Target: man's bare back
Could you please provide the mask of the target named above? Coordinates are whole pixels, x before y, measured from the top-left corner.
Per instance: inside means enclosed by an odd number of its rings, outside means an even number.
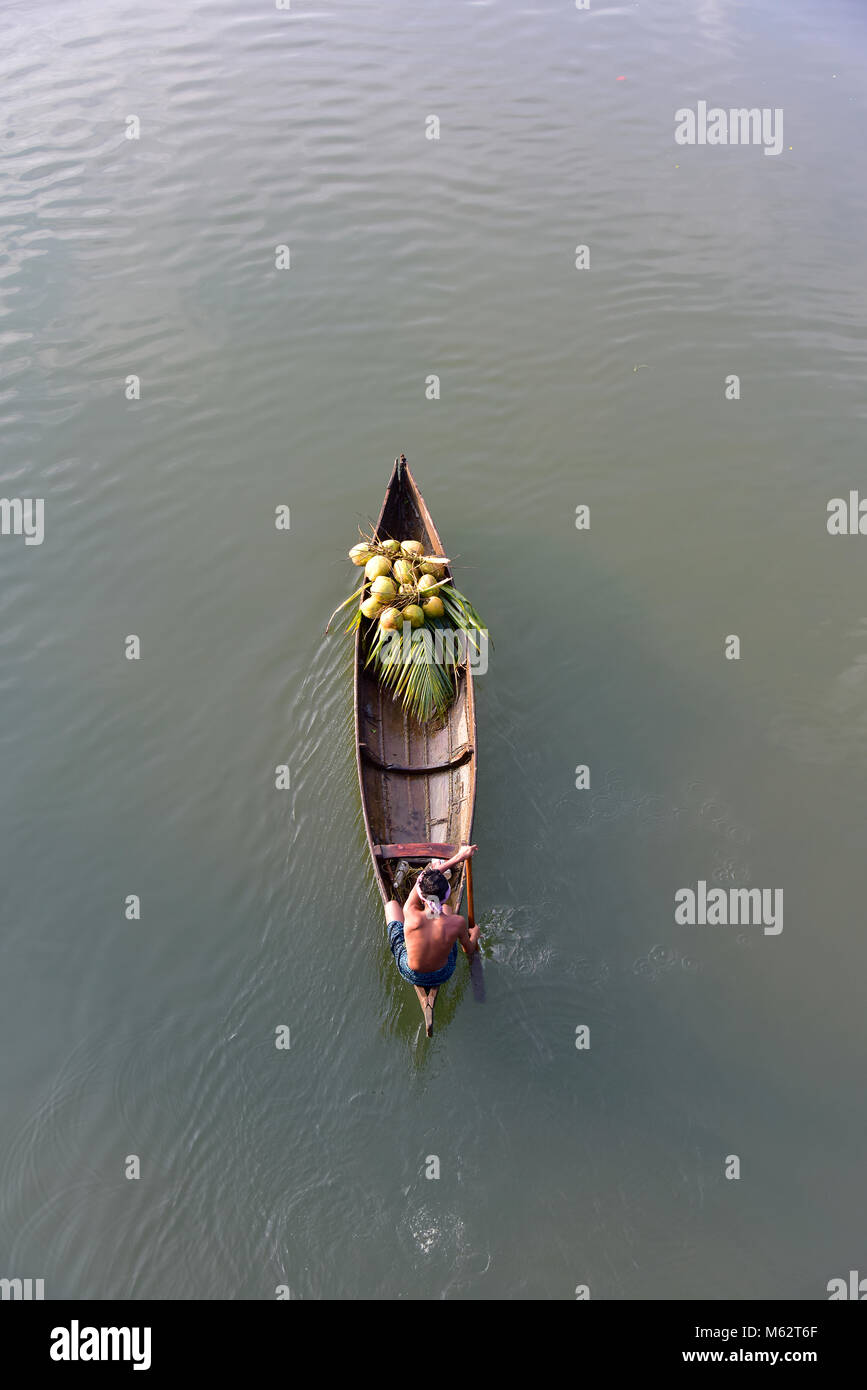
[[[470,931],[464,916],[450,910],[447,901],[441,903],[439,914],[432,918],[416,883],[403,908],[394,900],[386,907],[386,921],[403,921],[406,950],[406,962],[413,971],[427,973],[439,970],[446,965],[455,942],[460,941],[465,952],[471,956],[477,949],[478,927]],[[441,873],[458,865],[475,854],[476,846],[464,846],[454,857],[437,866]]]
[[[460,938],[465,942],[468,934],[466,920],[463,916],[449,911],[447,903],[443,905],[443,912],[432,920],[424,911],[413,908],[408,901],[404,909],[404,931],[407,950],[407,960],[412,969],[422,972],[437,970],[445,964],[454,942]]]

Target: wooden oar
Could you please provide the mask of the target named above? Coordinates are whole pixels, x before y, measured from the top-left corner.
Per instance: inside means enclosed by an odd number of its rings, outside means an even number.
[[[474,997],[477,1002],[485,1002],[485,995],[484,976],[480,951],[477,945],[477,950],[471,954],[469,962],[471,982],[472,982]],[[472,858],[466,860],[466,883],[468,928],[472,933],[475,929],[472,871]]]

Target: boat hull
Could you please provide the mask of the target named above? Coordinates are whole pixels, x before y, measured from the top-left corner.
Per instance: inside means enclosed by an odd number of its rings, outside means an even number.
[[[364,618],[356,634],[354,688],[356,755],[365,829],[377,883],[383,903],[405,900],[397,870],[402,862],[414,869],[446,853],[435,853],[433,847],[451,852],[471,839],[476,790],[476,725],[472,673],[468,666],[460,671],[456,697],[445,718],[423,725],[407,713],[364,667],[363,651],[369,624]],[[404,460],[395,464],[376,529],[378,536],[421,540],[427,553],[447,554],[426,505]],[[429,1037],[432,1031],[437,988],[426,990],[416,986]],[[464,865],[453,871],[450,906],[458,912],[464,890]]]

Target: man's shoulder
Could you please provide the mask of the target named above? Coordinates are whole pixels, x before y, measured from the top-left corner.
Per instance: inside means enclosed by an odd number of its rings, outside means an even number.
[[[435,919],[431,920],[426,913],[411,910],[405,914],[405,931],[416,931],[421,930],[434,931],[452,939],[457,937],[465,924],[465,920],[461,915],[453,913],[444,914]]]

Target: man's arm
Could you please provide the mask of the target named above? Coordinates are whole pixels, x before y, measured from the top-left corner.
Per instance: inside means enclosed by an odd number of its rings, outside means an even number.
[[[461,926],[459,930],[459,939],[465,954],[470,957],[479,949],[478,944],[479,929],[477,925],[472,929],[469,928],[466,920],[461,916]]]
[[[442,862],[439,866],[439,871],[443,872],[456,866],[472,857],[475,853],[477,849],[477,845],[465,845],[450,859]]]

